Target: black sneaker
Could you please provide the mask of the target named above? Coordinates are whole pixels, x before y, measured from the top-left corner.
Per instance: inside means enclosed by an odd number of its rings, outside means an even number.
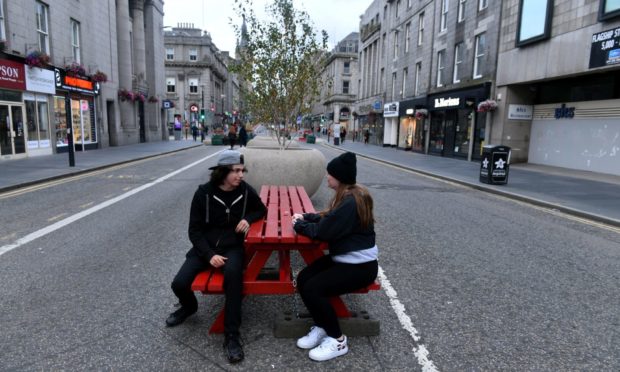
[[[177,310],[169,315],[169,316],[166,320],[166,325],[169,327],[173,327],[178,325],[184,322],[186,319],[197,311],[197,309],[187,309],[186,307],[182,307]]]
[[[224,346],[224,350],[230,363],[238,363],[244,359],[244,353],[238,335],[233,334],[229,334],[225,336]]]

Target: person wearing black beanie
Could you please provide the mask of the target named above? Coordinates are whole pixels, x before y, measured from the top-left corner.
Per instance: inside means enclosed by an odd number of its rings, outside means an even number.
[[[293,226],[295,231],[316,240],[328,242],[329,254],[317,259],[301,271],[297,277],[297,289],[315,324],[306,336],[297,340],[297,347],[310,350],[309,357],[316,361],[325,361],[348,353],[347,337],[341,331],[336,313],[330,302],[330,297],[353,292],[366,287],[374,282],[378,273],[378,249],[375,242],[373,207],[373,200],[366,188],[356,183],[356,155],[350,152],[346,152],[331,160],[327,166],[327,185],[336,192],[327,210],[317,213],[293,214]]]

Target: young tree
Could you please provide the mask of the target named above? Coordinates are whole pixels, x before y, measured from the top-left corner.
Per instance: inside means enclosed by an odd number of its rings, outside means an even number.
[[[252,8],[252,0],[235,0],[236,13],[244,19],[243,26],[233,25],[240,43],[235,62],[230,68],[239,78],[241,95],[253,120],[275,125],[279,148],[286,148],[286,137],[296,123],[297,116],[309,113],[313,103],[318,96],[322,85],[321,72],[327,50],[327,33],[321,30],[320,39],[307,12],[295,9],[292,0],[275,0],[267,6],[268,20],[262,21],[258,19]]]

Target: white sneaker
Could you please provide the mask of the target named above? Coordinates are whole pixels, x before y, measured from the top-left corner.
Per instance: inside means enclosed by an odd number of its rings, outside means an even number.
[[[320,345],[314,348],[309,352],[309,356],[312,360],[319,361],[326,361],[345,354],[348,352],[347,339],[345,335],[343,341],[338,341],[337,339],[327,336],[322,340]]]
[[[321,343],[326,334],[325,330],[320,327],[316,326],[312,326],[309,333],[305,336],[297,340],[297,346],[302,349],[310,349],[314,348]]]

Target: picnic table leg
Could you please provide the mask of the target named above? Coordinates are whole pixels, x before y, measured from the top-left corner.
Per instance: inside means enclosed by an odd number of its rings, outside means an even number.
[[[290,251],[286,250],[287,251],[278,251],[280,268],[279,269],[279,280],[282,282],[287,282],[291,280],[291,272],[290,255]]]
[[[226,309],[222,308],[209,330],[209,334],[215,334],[213,333],[219,334],[224,333],[224,326],[225,310]]]

